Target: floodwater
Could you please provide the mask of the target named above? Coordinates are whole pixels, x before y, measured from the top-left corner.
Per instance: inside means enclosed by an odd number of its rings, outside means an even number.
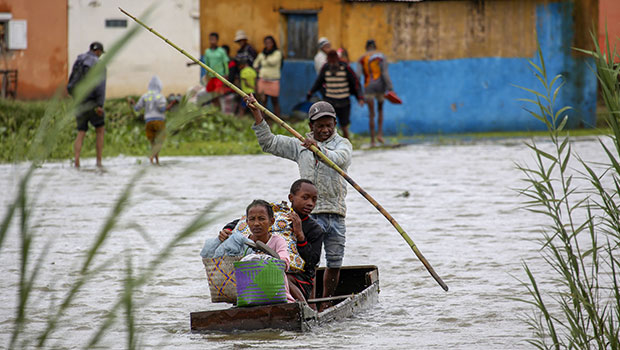
[[[47,345],[65,348],[80,348],[86,344],[121,291],[128,254],[137,270],[145,265],[208,204],[217,202],[212,225],[175,248],[170,258],[157,269],[152,281],[136,293],[139,343],[147,348],[186,349],[269,348],[397,349],[526,349],[533,332],[523,321],[530,307],[514,298],[528,298],[517,279],[526,279],[521,263],[528,262],[543,281],[550,280],[551,272],[541,261],[538,240],[546,218],[518,209],[526,199],[517,195],[516,189],[524,187],[523,176],[513,162],[532,163],[532,154],[520,140],[490,140],[455,144],[420,144],[385,150],[355,151],[349,174],[393,215],[451,289],[445,293],[429,275],[397,232],[365,199],[349,186],[345,265],[372,264],[379,266],[381,291],[377,307],[347,320],[323,326],[306,334],[272,331],[238,334],[190,334],[188,313],[224,307],[210,302],[208,286],[199,253],[205,238],[215,236],[220,226],[240,215],[251,199],[285,200],[290,183],[299,176],[295,163],[268,155],[216,157],[164,157],[162,167],[151,167],[138,158],[124,157],[105,159],[106,172],[95,172],[93,159],[85,159],[83,171],[73,170],[68,162],[45,164],[36,171],[30,189],[33,210],[30,225],[36,232],[33,261],[48,248],[27,314],[30,320],[26,334],[37,334],[52,304],[58,304],[78,274],[84,255],[122,191],[141,168],[147,170],[133,190],[129,207],[124,210],[120,221],[94,262],[103,269],[81,291]],[[0,282],[0,347],[8,343],[14,317],[20,264],[17,228],[14,224],[0,252],[2,263]],[[18,176],[26,167],[0,164],[1,215],[16,192]],[[578,138],[572,147],[589,161],[603,160],[596,138]],[[115,348],[126,347],[121,317],[104,338],[101,344]]]

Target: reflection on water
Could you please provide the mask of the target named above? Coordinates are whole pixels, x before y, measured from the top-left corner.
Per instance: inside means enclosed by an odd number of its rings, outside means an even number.
[[[143,267],[181,229],[208,204],[218,200],[214,223],[208,230],[177,247],[170,260],[160,267],[152,282],[136,294],[141,306],[136,315],[143,346],[177,349],[306,347],[311,348],[525,349],[532,332],[520,319],[528,307],[510,298],[526,296],[516,277],[523,279],[522,262],[526,260],[543,280],[549,273],[540,262],[537,241],[544,218],[519,209],[523,200],[513,190],[524,186],[521,174],[515,169],[514,161],[529,162],[532,154],[520,143],[513,140],[450,145],[419,144],[390,150],[356,151],[349,174],[395,217],[450,288],[446,294],[427,273],[401,237],[377,211],[350,187],[348,198],[346,265],[373,264],[379,266],[381,292],[378,307],[343,322],[328,324],[307,334],[273,331],[225,335],[189,334],[189,312],[224,307],[210,302],[208,288],[199,253],[204,238],[214,236],[221,225],[241,214],[251,199],[260,198],[276,201],[285,199],[290,184],[298,175],[295,163],[270,156],[194,157],[164,158],[162,167],[150,167],[134,158],[121,157],[105,160],[106,172],[72,170],[67,162],[45,164],[35,175],[32,191],[36,209],[31,224],[40,233],[33,245],[38,252],[51,243],[29,314],[34,328],[41,328],[51,300],[58,302],[79,268],[79,262],[124,186],[139,168],[150,168],[137,187],[117,229],[105,244],[102,254],[97,257],[98,264],[106,264],[103,272],[81,293],[51,343],[82,347],[112,304],[124,277],[124,254],[131,253],[136,264]],[[3,262],[0,293],[2,306],[16,304],[19,242],[14,228],[1,251]],[[0,187],[3,191],[2,213],[15,191],[20,167],[0,165]],[[572,147],[591,162],[600,159],[598,140],[582,139]],[[5,306],[0,313],[0,342],[7,344],[11,329],[6,321],[14,316],[14,310]],[[123,329],[115,329],[104,339],[107,345],[124,345]],[[94,168],[86,159],[86,169]]]

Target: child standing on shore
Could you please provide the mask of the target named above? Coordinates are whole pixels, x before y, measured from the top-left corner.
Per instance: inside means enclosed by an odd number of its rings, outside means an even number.
[[[240,75],[240,80],[241,90],[247,94],[255,94],[257,73],[249,64],[248,58],[242,58],[239,63]],[[246,111],[246,107],[245,101],[242,101],[240,110],[239,111],[239,116],[243,115]]]
[[[148,85],[148,91],[140,97],[137,103],[131,99],[130,102],[136,112],[144,109],[144,118],[146,123],[145,128],[146,136],[151,145],[151,153],[149,157],[151,164],[155,162],[159,166],[159,155],[165,136],[165,113],[167,105],[167,99],[161,94],[162,86],[162,82],[155,74]]]

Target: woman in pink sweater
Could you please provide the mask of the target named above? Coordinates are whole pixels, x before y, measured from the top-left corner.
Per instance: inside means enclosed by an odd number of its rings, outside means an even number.
[[[246,211],[247,223],[252,233],[249,238],[256,242],[256,241],[260,241],[264,243],[275,251],[276,251],[280,259],[284,261],[286,266],[286,271],[288,271],[290,262],[287,248],[287,244],[284,238],[271,234],[271,228],[275,221],[273,210],[272,206],[267,202],[263,200],[255,200],[247,207]],[[290,292],[288,284],[285,277],[285,285],[287,300],[289,302],[293,302],[295,301]]]

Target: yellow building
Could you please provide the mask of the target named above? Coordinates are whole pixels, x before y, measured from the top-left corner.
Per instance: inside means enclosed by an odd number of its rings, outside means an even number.
[[[596,88],[596,80],[586,68],[586,58],[575,54],[571,47],[590,47],[589,29],[597,26],[598,0],[552,1],[539,0],[417,1],[273,0],[243,1],[239,0],[200,0],[201,44],[203,50],[208,47],[208,32],[219,32],[220,43],[230,45],[232,54],[238,49],[233,40],[236,31],[242,29],[248,34],[250,44],[259,51],[263,49],[262,40],[267,35],[274,36],[286,57],[282,80],[281,103],[285,114],[305,96],[314,79],[310,61],[314,55],[318,37],[328,37],[334,48],[346,48],[353,63],[363,54],[366,39],[375,39],[379,50],[385,53],[390,63],[389,71],[396,90],[405,103],[400,106],[387,106],[385,130],[394,133],[445,132],[538,129],[544,126],[529,117],[515,100],[515,84],[536,88],[536,81],[528,68],[527,59],[534,59],[538,41],[549,62],[550,75],[565,72],[568,80],[559,102],[577,107],[571,126],[593,124]],[[363,133],[366,126],[364,110],[356,107],[352,112],[352,130]]]

